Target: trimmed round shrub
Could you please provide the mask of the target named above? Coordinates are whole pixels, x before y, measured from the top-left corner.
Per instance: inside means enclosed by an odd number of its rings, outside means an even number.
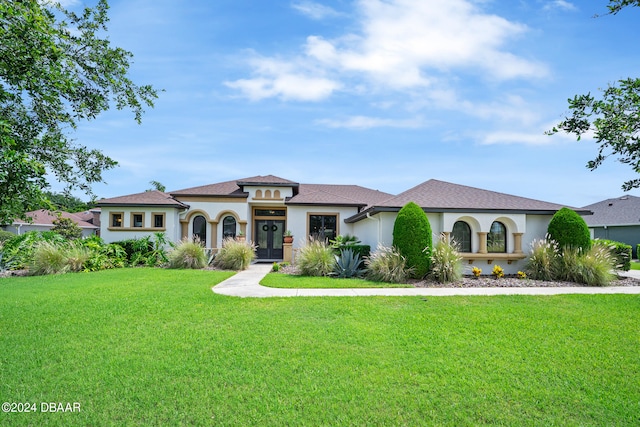
[[[568,247],[588,251],[591,247],[591,242],[590,233],[587,225],[583,218],[574,211],[568,208],[564,207],[556,212],[549,223],[548,230],[549,238],[558,243],[560,249]]]
[[[415,202],[408,202],[399,212],[394,223],[393,236],[393,246],[397,248],[401,255],[406,258],[407,267],[413,269],[413,276],[417,278],[422,278],[428,273],[430,269],[432,246],[432,232],[430,224],[426,214]]]

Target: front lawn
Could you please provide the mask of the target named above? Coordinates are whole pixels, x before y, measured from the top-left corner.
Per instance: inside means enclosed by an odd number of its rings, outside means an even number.
[[[353,297],[245,299],[215,295],[209,288],[230,275],[224,272],[147,269],[122,269],[83,274],[0,279],[0,395],[2,402],[32,402],[38,404],[38,413],[0,413],[0,425],[340,425],[543,425],[638,425],[640,421],[639,295],[598,295],[467,297]],[[80,402],[80,413],[40,413],[40,402]]]

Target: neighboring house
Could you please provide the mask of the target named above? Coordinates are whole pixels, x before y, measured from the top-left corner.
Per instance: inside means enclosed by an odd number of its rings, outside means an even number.
[[[71,213],[59,211],[55,212],[47,210],[38,210],[26,213],[26,216],[31,219],[31,222],[20,220],[14,220],[13,224],[2,227],[7,231],[20,235],[30,231],[50,231],[54,226],[54,222],[59,216],[69,218],[79,226],[82,230],[82,236],[87,237],[99,233],[100,229],[100,209],[95,209],[90,211],[78,213]]]
[[[632,246],[633,258],[638,258],[636,245],[640,243],[640,197],[626,195],[618,198],[604,200],[584,207],[583,209],[592,211],[594,215],[584,218],[591,232],[593,238],[607,239],[624,243]]]
[[[155,232],[163,232],[169,240],[197,237],[209,248],[219,248],[224,238],[245,235],[257,245],[257,257],[264,261],[290,259],[292,248],[283,243],[283,232],[290,229],[296,238],[293,244],[295,248],[302,247],[309,236],[329,240],[340,234],[355,235],[374,250],[379,245],[391,246],[393,238],[392,233],[397,212],[407,203],[413,201],[422,207],[429,217],[435,240],[442,233],[460,244],[465,263],[478,265],[499,264],[510,274],[524,268],[524,260],[532,240],[544,238],[550,218],[564,206],[435,180],[430,180],[398,195],[394,195],[354,185],[302,184],[270,175],[224,182],[165,193],[153,191],[101,200],[96,204],[101,207],[101,236],[108,242],[151,235]],[[590,212],[576,209],[582,215]]]

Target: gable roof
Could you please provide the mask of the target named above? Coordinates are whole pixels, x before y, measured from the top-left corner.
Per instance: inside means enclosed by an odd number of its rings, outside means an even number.
[[[189,206],[175,199],[169,194],[156,190],[145,191],[145,192],[111,198],[99,200],[95,205],[99,206],[165,206],[179,208],[187,208]]]
[[[30,223],[26,221],[18,219],[14,220],[13,224],[16,225],[22,224],[27,225],[53,227],[54,225],[54,221],[58,219],[58,215],[65,218],[69,218],[81,228],[92,229],[98,229],[99,227],[84,220],[82,216],[77,214],[60,211],[54,212],[42,209],[39,210],[28,212],[25,215],[33,220]]]
[[[459,211],[474,212],[507,211],[512,213],[552,214],[565,206],[563,205],[487,190],[432,179],[425,182],[373,206],[362,212],[346,220],[346,222],[355,222],[363,218],[368,214],[372,215],[384,211],[391,212],[400,210],[403,206],[410,202],[415,202],[427,212]],[[571,208],[580,214],[589,214],[589,210],[580,210],[576,208]]]
[[[583,209],[587,209],[593,211],[593,215],[584,218],[588,226],[602,226],[606,225],[611,226],[618,225],[640,225],[640,197],[626,195],[618,198],[607,199],[584,207]]]

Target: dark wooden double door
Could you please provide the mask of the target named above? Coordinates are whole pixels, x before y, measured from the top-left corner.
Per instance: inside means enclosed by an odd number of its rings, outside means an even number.
[[[257,258],[263,260],[281,260],[283,257],[283,237],[285,224],[285,220],[278,220],[260,219],[255,221],[255,236],[254,240],[257,246]]]

